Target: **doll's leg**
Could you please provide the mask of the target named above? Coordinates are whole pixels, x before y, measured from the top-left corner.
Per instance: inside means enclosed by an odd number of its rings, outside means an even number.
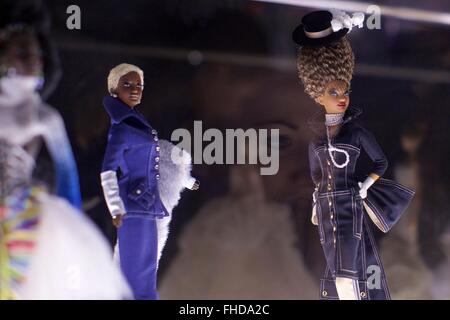
[[[125,276],[133,292],[135,300],[154,300],[158,299],[158,294],[156,288],[157,264],[157,235],[156,220],[148,217],[125,216],[122,225],[118,230],[118,234],[120,257],[120,263],[121,269]]]
[[[338,295],[340,300],[359,300],[359,288],[358,281],[350,278],[342,277],[336,277],[336,281],[335,282]]]

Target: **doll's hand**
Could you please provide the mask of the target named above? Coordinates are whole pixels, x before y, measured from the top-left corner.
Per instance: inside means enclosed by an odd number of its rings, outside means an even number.
[[[362,199],[365,199],[367,196],[367,191],[372,185],[376,180],[370,176],[368,176],[363,183],[359,182],[358,183],[359,188],[360,186],[359,194]]]
[[[198,190],[200,185],[200,183],[197,179],[191,188],[191,190]]]
[[[121,214],[117,214],[119,215],[114,216],[112,220],[114,226],[117,228],[121,227],[122,223],[122,217],[123,215]]]
[[[318,187],[317,187],[313,190],[315,190],[313,193],[313,205],[312,212],[311,221],[313,225],[318,225],[318,220],[316,210],[316,204],[318,197]]]
[[[358,182],[358,186],[360,187],[359,194],[362,199],[365,199],[367,196],[367,189],[362,186],[364,185],[360,182]]]

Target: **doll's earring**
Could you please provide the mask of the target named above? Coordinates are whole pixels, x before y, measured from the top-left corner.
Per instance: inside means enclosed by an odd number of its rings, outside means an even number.
[[[110,95],[115,98],[117,97],[117,94],[111,92]]]

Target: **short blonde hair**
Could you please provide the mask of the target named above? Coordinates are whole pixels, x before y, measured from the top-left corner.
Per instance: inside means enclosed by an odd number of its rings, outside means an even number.
[[[107,79],[108,91],[111,95],[117,89],[120,78],[125,75],[131,72],[137,72],[139,75],[143,84],[144,80],[144,74],[142,70],[138,67],[134,65],[125,63],[123,63],[116,66],[112,69],[110,71]]]
[[[339,80],[345,82],[349,87],[353,75],[354,65],[355,64],[353,51],[347,38],[344,37],[333,43],[325,46],[317,47],[313,47],[303,46],[300,50],[297,62],[298,75],[304,86],[305,91],[311,98],[316,99],[324,93],[326,87],[330,82]]]

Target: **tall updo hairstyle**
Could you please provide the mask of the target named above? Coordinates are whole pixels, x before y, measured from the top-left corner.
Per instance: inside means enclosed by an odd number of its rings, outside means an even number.
[[[304,90],[309,96],[315,100],[323,94],[328,83],[339,80],[345,82],[349,88],[352,77],[355,63],[353,51],[346,36],[345,36],[336,41],[322,46],[304,46],[299,49],[297,64],[298,76],[304,86]]]

